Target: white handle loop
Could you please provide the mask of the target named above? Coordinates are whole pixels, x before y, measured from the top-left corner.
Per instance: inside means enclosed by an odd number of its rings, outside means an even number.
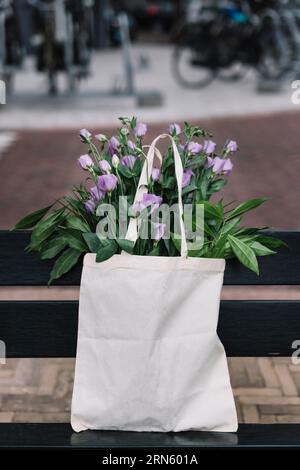
[[[148,182],[151,178],[154,160],[154,156],[157,156],[161,166],[163,157],[160,152],[156,147],[158,140],[165,138],[169,138],[172,144],[178,193],[178,204],[181,241],[181,257],[187,258],[187,244],[184,225],[183,216],[182,190],[183,168],[181,158],[176,144],[173,138],[168,134],[162,134],[155,138],[149,148],[141,173],[134,200],[134,204],[142,200],[144,194],[148,193]],[[131,218],[129,224],[125,239],[135,243],[138,238],[138,218]]]

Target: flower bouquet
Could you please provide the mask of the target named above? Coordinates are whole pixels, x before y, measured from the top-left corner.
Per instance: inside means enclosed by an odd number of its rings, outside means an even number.
[[[266,199],[253,199],[232,207],[221,200],[215,203],[210,201],[211,196],[223,188],[233,167],[233,156],[237,149],[237,143],[230,140],[217,152],[211,134],[185,122],[183,129],[176,123],[171,124],[167,132],[157,137],[148,147],[143,141],[148,126],[134,119],[120,118],[121,126],[112,138],[99,134],[93,137],[86,129],[80,130],[80,138],[88,150],[77,161],[87,176],[82,184],[73,188],[73,194],[62,198],[54,204],[27,216],[16,225],[15,229],[33,229],[28,250],[36,250],[42,259],[56,258],[49,283],[70,270],[84,253],[80,292],[77,354],[71,416],[73,430],[99,429],[161,432],[195,430],[234,432],[237,428],[237,418],[224,349],[216,333],[221,289],[226,259],[236,257],[244,265],[258,274],[257,256],[272,254],[283,242],[265,235],[261,229],[241,227],[242,214],[261,205]],[[170,144],[162,155],[157,146],[159,139],[169,140]]]
[[[176,257],[180,255],[181,241],[176,229],[172,215],[167,224],[159,212],[162,205],[171,206],[178,200],[178,194],[172,144],[165,150],[164,159],[157,149],[153,167],[146,183],[147,191],[140,195],[140,199],[135,199],[148,147],[144,142],[148,126],[134,118],[121,117],[121,126],[112,137],[100,134],[94,136],[86,129],[80,130],[80,140],[87,148],[86,152],[78,158],[78,163],[87,176],[82,184],[74,187],[71,195],[66,195],[51,205],[30,214],[17,223],[14,230],[32,229],[31,241],[27,251],[37,251],[41,259],[56,259],[51,274],[50,283],[66,273],[75,265],[82,254],[96,252],[96,261],[100,263],[121,252],[128,252],[135,255]],[[238,150],[236,141],[228,140],[223,147],[218,149],[209,132],[185,122],[183,128],[175,123],[169,126],[168,133],[178,149],[183,169],[181,188],[182,204],[190,207],[191,239],[196,238],[200,244],[189,246],[188,257],[229,259],[236,257],[244,266],[259,274],[257,257],[274,254],[274,250],[284,244],[279,240],[265,235],[262,229],[242,227],[242,215],[265,202],[265,198],[252,199],[235,206],[231,203],[226,204],[221,200],[214,203],[210,201],[212,195],[224,187],[233,168],[234,153]],[[147,227],[148,235],[132,240],[127,236],[127,218],[139,219],[139,234]],[[197,205],[203,208],[201,222],[197,221],[193,214]]]

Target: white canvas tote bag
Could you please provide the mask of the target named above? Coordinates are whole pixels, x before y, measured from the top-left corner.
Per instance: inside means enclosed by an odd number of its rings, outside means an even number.
[[[100,430],[155,431],[165,432],[172,431],[197,430],[233,432],[237,430],[237,419],[225,352],[216,332],[225,261],[221,259],[187,258],[187,247],[182,219],[180,216],[182,242],[181,247],[181,257],[156,257],[121,254],[101,263],[96,263],[94,254],[86,254],[84,261],[80,292],[78,338],[76,364],[71,416],[71,425],[76,432],[89,429]],[[147,190],[145,184],[152,170],[157,138],[152,142],[141,176],[136,201]],[[179,212],[182,216],[181,188],[183,171],[180,156],[174,141],[172,141],[179,198]],[[127,235],[128,239],[136,240],[138,233],[137,219],[131,219]]]

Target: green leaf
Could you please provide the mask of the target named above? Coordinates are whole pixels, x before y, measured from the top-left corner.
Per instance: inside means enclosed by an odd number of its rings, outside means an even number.
[[[259,242],[255,241],[255,242],[251,244],[251,247],[257,256],[265,256],[269,255],[276,254],[276,252],[265,246]]]
[[[42,209],[35,211],[23,218],[14,226],[13,230],[21,230],[33,228],[46,214],[51,208],[54,204],[51,205],[46,207]]]
[[[78,230],[85,233],[88,232],[90,232],[90,228],[87,222],[80,218],[74,215],[70,216],[68,216],[67,221],[67,226],[74,229]]]
[[[223,219],[223,209],[220,205],[216,204],[212,204],[206,201],[203,202],[204,206],[204,212],[205,218],[210,219],[216,219],[218,220]]]
[[[257,241],[258,241],[266,246],[271,249],[276,249],[282,247],[286,247],[287,249],[288,245],[286,243],[279,239],[273,237],[260,235],[257,237]]]
[[[195,157],[190,160],[189,161],[186,166],[188,168],[190,168],[202,165],[205,161],[206,157],[202,156],[198,156],[196,157]]]
[[[84,214],[86,213],[83,206],[83,202],[77,199],[67,196],[64,197],[64,198],[73,211],[77,212],[80,214]]]
[[[208,222],[204,222],[204,230],[205,234],[211,236],[209,237],[215,238],[217,234],[217,232],[206,223]]]
[[[77,250],[83,252],[87,252],[87,247],[82,237],[82,233],[78,230],[72,229],[64,229],[61,231],[63,234],[63,236],[67,243],[69,247]]]
[[[118,173],[123,176],[127,178],[131,178],[135,176],[133,172],[127,167],[124,165],[120,164],[119,166],[118,164]]]
[[[36,226],[32,233],[30,247],[33,249],[38,250],[41,246],[42,242],[48,238],[55,230],[60,221],[64,218],[64,209],[60,209],[53,212],[46,218],[40,221]]]
[[[239,216],[244,213],[254,209],[263,204],[266,200],[267,202],[267,198],[259,198],[257,199],[253,199],[245,202],[241,204],[234,209],[228,214],[226,218],[229,220],[238,216]]]
[[[254,252],[249,246],[239,239],[231,235],[228,235],[228,240],[233,252],[240,262],[246,267],[253,271],[259,276],[259,269],[257,260]]]
[[[176,178],[172,176],[170,176],[163,180],[162,185],[161,183],[162,188],[167,189],[171,189],[175,188],[176,184]]]
[[[189,185],[182,189],[182,196],[183,196],[190,193],[191,192],[196,190],[199,188],[193,183]]]
[[[82,235],[91,253],[97,253],[98,249],[100,248],[101,244],[100,240],[96,233],[92,233],[90,232],[88,233],[83,233]]]
[[[118,249],[118,245],[115,240],[106,240],[102,242],[102,246],[98,249],[96,257],[96,262],[102,262],[110,258],[116,253]]]
[[[44,260],[45,259],[51,259],[58,255],[66,246],[67,244],[66,240],[61,236],[57,237],[53,238],[48,242],[45,243],[45,249],[43,245],[43,247],[42,251],[40,255],[40,258]]]
[[[218,238],[218,239],[215,243],[211,254],[213,258],[224,258],[225,254],[225,246],[227,239],[227,235],[222,235],[222,236]]]
[[[211,182],[208,187],[208,192],[211,194],[219,191],[227,184],[227,180],[223,179],[219,179]]]
[[[148,256],[159,256],[160,254],[160,249],[159,245],[155,245],[157,246],[154,246],[152,250],[148,253]]]
[[[135,243],[132,241],[119,238],[117,238],[116,241],[119,246],[121,249],[122,250],[127,252],[131,254],[132,254],[134,249]]]
[[[48,283],[49,284],[51,284],[54,280],[59,278],[64,274],[68,272],[77,262],[81,254],[81,252],[71,248],[68,248],[68,249],[64,251],[56,261],[50,275],[50,279]]]
[[[222,234],[227,234],[232,232],[240,222],[241,220],[241,218],[237,217],[233,219],[232,219],[224,224],[223,228],[222,229]]]

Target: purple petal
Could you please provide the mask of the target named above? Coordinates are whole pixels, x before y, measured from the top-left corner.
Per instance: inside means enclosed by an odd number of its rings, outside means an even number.
[[[196,142],[192,141],[188,143],[186,149],[187,151],[193,154],[197,154],[201,152],[203,148],[203,146]]]
[[[207,140],[209,141],[205,141],[204,144],[203,151],[204,149],[205,153],[209,155],[214,153],[216,148],[216,143],[213,142],[213,141]]]
[[[99,166],[100,170],[104,173],[107,173],[111,171],[111,166],[107,160],[102,159],[101,161],[100,159]]]
[[[118,139],[114,136],[113,136],[109,139],[108,146],[108,152],[112,155],[117,151],[120,145],[120,143]]]
[[[145,135],[147,131],[147,125],[145,123],[139,122],[138,122],[134,130],[135,136],[137,137],[141,137]]]
[[[118,181],[117,177],[115,175],[111,174],[106,174],[108,175],[102,175],[97,177],[97,185],[100,190],[101,191],[105,193],[107,192],[111,192],[116,188]]]
[[[91,157],[87,154],[80,156],[78,160],[79,165],[82,169],[87,170],[88,168],[93,166],[93,161]]]
[[[157,181],[158,181],[160,177],[160,173],[161,173],[159,168],[153,168],[152,171],[152,175],[151,173],[152,180],[156,182]]]
[[[190,184],[190,181],[194,173],[193,172],[191,169],[187,169],[183,174],[182,184],[182,188],[184,188]]]
[[[89,143],[91,139],[91,135],[93,135],[86,129],[81,129],[79,132],[80,140],[84,143]]]
[[[95,209],[96,205],[94,200],[93,199],[89,199],[89,200],[85,202],[85,208],[87,212],[92,213],[96,210]]]
[[[230,152],[234,152],[238,150],[237,142],[235,141],[230,140],[227,144],[226,146],[226,150]]]
[[[176,123],[172,123],[172,125],[171,123],[168,129],[169,134],[174,135],[179,135],[181,133],[181,129],[180,125]]]
[[[132,155],[126,155],[128,156],[124,156],[121,160],[121,163],[122,165],[127,167],[131,169],[133,169],[134,165],[136,161],[136,157]]]

